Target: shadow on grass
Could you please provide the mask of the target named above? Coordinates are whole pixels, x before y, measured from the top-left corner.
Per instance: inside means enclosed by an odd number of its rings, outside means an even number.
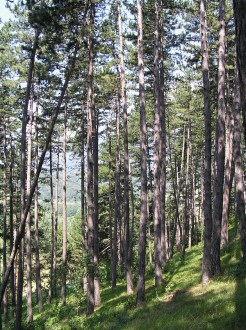
[[[113,330],[150,330],[161,329],[174,330],[185,329],[190,330],[219,329],[246,329],[246,320],[245,316],[246,304],[246,266],[239,262],[240,258],[240,247],[231,245],[227,248],[231,251],[230,255],[224,254],[222,262],[225,270],[223,275],[215,280],[207,287],[201,287],[200,282],[201,258],[201,248],[195,248],[187,251],[186,257],[184,261],[177,255],[171,262],[167,263],[164,273],[164,281],[162,286],[155,288],[153,284],[153,273],[146,282],[146,302],[139,308],[135,308],[136,295],[126,296],[125,291],[125,284],[119,284],[116,289],[107,288],[102,290],[102,306],[97,308],[94,314],[89,317],[85,317],[86,307],[86,301],[75,301],[72,290],[69,294],[67,306],[62,307],[59,299],[53,300],[51,305],[44,305],[44,310],[40,315],[36,315],[31,329],[72,330],[88,329]]]
[[[246,328],[246,265],[242,263],[239,263],[237,269],[236,278],[235,299],[235,329],[245,330]]]

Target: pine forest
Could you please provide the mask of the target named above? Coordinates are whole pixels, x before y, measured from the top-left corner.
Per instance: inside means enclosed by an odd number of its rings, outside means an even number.
[[[40,329],[69,330],[89,329],[114,330],[246,329],[246,152],[246,0],[2,0],[0,6],[0,310],[0,330]]]

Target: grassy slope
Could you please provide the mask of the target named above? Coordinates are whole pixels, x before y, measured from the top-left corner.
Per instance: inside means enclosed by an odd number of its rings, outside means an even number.
[[[238,243],[232,243],[222,254],[222,266],[224,271],[222,276],[213,280],[207,288],[199,284],[200,278],[202,251],[201,247],[195,247],[191,250],[187,250],[186,258],[183,263],[177,255],[165,268],[165,280],[163,286],[157,290],[153,285],[153,280],[148,280],[146,284],[146,303],[140,308],[135,308],[135,295],[126,297],[124,285],[119,285],[115,291],[107,288],[102,291],[102,304],[92,316],[86,318],[83,310],[79,307],[74,294],[69,294],[67,306],[62,307],[58,300],[50,305],[45,305],[42,314],[35,314],[34,322],[29,329],[60,329],[64,330],[95,329],[105,330],[114,329],[142,330],[163,329],[192,329],[196,330],[205,329],[246,329],[246,266],[240,263],[240,248]],[[84,302],[82,306],[86,307]],[[34,311],[38,313],[35,307]]]

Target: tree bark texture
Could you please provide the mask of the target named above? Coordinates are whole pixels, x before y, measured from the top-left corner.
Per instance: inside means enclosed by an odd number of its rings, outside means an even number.
[[[90,15],[88,45],[88,66],[88,80],[89,84],[88,88],[87,111],[87,210],[87,254],[88,256],[87,261],[88,265],[87,292],[87,315],[93,314],[95,305],[94,292],[94,278],[95,274],[94,259],[94,212],[95,208],[93,194],[94,187],[93,180],[93,122],[95,119],[94,88],[93,68],[94,48],[94,42],[93,38],[94,32],[94,26],[95,4],[91,2],[90,11]]]
[[[61,293],[62,305],[65,306],[66,304],[66,277],[67,269],[66,271],[67,265],[67,167],[66,162],[67,164],[67,158],[66,154],[67,150],[67,101],[66,103],[64,113],[64,128],[63,143],[62,152],[63,156],[62,175],[62,208],[63,212],[62,219],[62,280]]]
[[[225,77],[225,8],[225,0],[220,0],[219,9],[220,22],[219,43],[219,53],[218,76],[218,95],[217,116],[215,138],[214,168],[214,183],[213,214],[213,224],[212,247],[212,271],[214,275],[221,273],[220,258],[221,230],[222,219],[223,201],[224,172],[225,152]]]
[[[143,53],[143,29],[142,25],[143,21],[142,14],[142,0],[137,0],[138,24],[138,59],[139,81],[139,89],[140,111],[140,134],[141,174],[140,179],[141,183],[140,212],[139,235],[138,258],[138,268],[137,291],[136,304],[138,306],[142,304],[145,298],[145,264],[146,242],[146,235],[147,213],[147,137],[146,139],[147,131],[146,123],[145,102],[144,72]]]
[[[241,239],[242,253],[243,261],[246,262],[246,221],[245,210],[244,187],[244,177],[242,160],[241,145],[241,135],[240,112],[240,88],[239,81],[238,72],[236,72],[235,84],[234,101],[234,121],[235,125],[234,134],[234,150],[235,172],[235,214],[236,222],[240,222],[240,235]]]
[[[130,222],[129,199],[129,162],[128,139],[128,120],[127,109],[126,86],[125,72],[124,51],[124,45],[122,28],[121,5],[121,1],[119,0],[117,4],[118,12],[119,41],[120,53],[120,67],[121,89],[121,97],[123,112],[124,148],[124,212],[125,234],[125,270],[126,278],[127,294],[133,294],[133,287],[131,269],[131,258],[132,260],[130,245]]]
[[[234,13],[236,29],[236,39],[237,57],[237,61],[239,76],[240,87],[241,93],[241,107],[243,119],[243,130],[245,142],[246,144],[246,46],[245,48],[246,42],[246,0],[233,0],[234,8]]]
[[[212,225],[212,207],[211,184],[211,121],[210,98],[209,66],[208,43],[207,29],[206,8],[206,0],[200,0],[200,23],[201,41],[202,63],[203,90],[204,102],[204,110],[205,132],[205,148],[204,171],[204,199],[203,203],[204,215],[204,247],[203,251],[202,274],[202,283],[206,284],[210,281],[211,275],[211,268],[212,264],[211,255],[211,247]]]

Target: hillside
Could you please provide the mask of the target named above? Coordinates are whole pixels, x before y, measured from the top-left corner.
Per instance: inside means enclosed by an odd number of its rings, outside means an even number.
[[[231,243],[223,254],[222,259],[223,275],[214,279],[206,288],[200,284],[200,278],[202,250],[201,246],[187,250],[185,261],[181,260],[179,255],[175,255],[172,261],[167,264],[165,270],[165,280],[163,286],[157,290],[153,285],[153,280],[146,280],[146,301],[141,308],[135,308],[135,295],[126,297],[124,283],[118,285],[117,289],[113,290],[109,287],[104,287],[102,291],[102,304],[91,317],[85,317],[86,299],[74,288],[70,287],[66,306],[62,307],[59,298],[50,305],[46,303],[42,314],[37,314],[37,308],[34,309],[34,321],[30,329],[64,330],[95,329],[105,330],[122,329],[132,330],[143,329],[149,330],[160,329],[233,329],[246,329],[246,266],[240,262],[240,245],[237,241]]]

